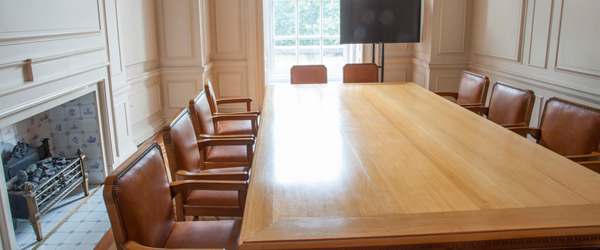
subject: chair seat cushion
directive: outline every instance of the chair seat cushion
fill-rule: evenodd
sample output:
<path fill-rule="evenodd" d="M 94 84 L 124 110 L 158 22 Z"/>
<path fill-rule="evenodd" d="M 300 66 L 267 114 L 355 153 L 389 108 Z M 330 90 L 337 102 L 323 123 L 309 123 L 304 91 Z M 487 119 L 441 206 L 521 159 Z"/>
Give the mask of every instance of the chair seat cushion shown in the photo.
<path fill-rule="evenodd" d="M 252 124 L 251 120 L 225 120 L 223 121 L 219 121 L 217 125 L 218 129 L 216 134 L 223 135 L 252 135 L 253 133 L 252 128 Z"/>
<path fill-rule="evenodd" d="M 248 162 L 247 153 L 247 146 L 213 146 L 209 152 L 206 159 L 207 162 Z"/>
<path fill-rule="evenodd" d="M 176 223 L 163 248 L 188 248 L 192 249 L 201 248 L 214 248 L 232 250 L 238 249 L 238 238 L 240 233 L 241 221 L 237 220 L 225 220 L 221 221 L 204 221 L 182 222 Z"/>
<path fill-rule="evenodd" d="M 213 206 L 239 206 L 239 199 L 237 191 L 225 191 L 203 190 L 195 190 L 191 191 L 187 197 L 185 204 L 188 205 Z"/>
<path fill-rule="evenodd" d="M 249 171 L 250 169 L 250 167 L 228 167 L 224 168 L 216 168 L 203 170 L 202 173 L 218 173 L 235 172 L 240 172 Z"/>

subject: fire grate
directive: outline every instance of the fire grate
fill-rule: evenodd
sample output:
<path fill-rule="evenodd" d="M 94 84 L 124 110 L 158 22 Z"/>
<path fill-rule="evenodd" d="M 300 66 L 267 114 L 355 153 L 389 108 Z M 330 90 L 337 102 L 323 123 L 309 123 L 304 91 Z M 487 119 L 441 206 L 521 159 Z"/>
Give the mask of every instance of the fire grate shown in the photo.
<path fill-rule="evenodd" d="M 38 169 L 45 173 L 49 172 L 53 174 L 40 180 L 38 185 L 27 180 L 25 174 L 25 180 L 20 180 L 18 176 L 13 177 L 7 182 L 10 206 L 13 218 L 29 219 L 39 242 L 43 237 L 40 220 L 42 216 L 71 192 L 81 183 L 86 197 L 89 193 L 88 186 L 88 176 L 83 153 L 81 149 L 78 150 L 79 157 L 70 159 L 60 158 L 47 158 L 37 162 L 35 165 L 40 166 Z M 41 171 L 28 169 L 37 178 L 41 177 L 34 173 Z"/>

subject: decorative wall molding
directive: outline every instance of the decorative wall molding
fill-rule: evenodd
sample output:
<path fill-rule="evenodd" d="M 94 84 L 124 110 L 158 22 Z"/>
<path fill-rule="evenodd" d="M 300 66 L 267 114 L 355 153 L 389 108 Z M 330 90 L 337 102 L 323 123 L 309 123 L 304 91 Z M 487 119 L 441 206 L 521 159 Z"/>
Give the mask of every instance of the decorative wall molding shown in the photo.
<path fill-rule="evenodd" d="M 244 71 L 226 71 L 216 71 L 216 79 L 217 79 L 215 88 L 218 98 L 229 98 L 242 97 L 247 96 L 245 93 L 244 83 L 245 73 Z"/>
<path fill-rule="evenodd" d="M 470 68 L 475 71 L 484 74 L 487 72 L 505 77 L 511 79 L 522 82 L 529 85 L 552 92 L 593 103 L 599 105 L 600 105 L 600 90 L 596 89 L 589 89 L 579 86 L 575 86 L 568 83 L 551 79 L 519 73 L 513 72 L 499 68 L 496 68 L 480 64 L 471 63 Z"/>
<path fill-rule="evenodd" d="M 465 41 L 468 9 L 467 0 L 452 0 L 450 1 L 446 0 L 440 3 L 441 12 L 440 10 L 439 24 L 440 30 L 438 38 L 438 42 L 437 55 L 444 55 L 461 54 L 465 52 Z M 453 29 L 445 31 L 444 27 L 447 27 L 443 24 L 451 24 L 453 23 L 445 18 L 451 18 L 455 20 L 461 19 L 462 24 L 459 29 Z M 456 8 L 445 8 L 449 2 L 455 5 L 458 3 L 461 4 Z M 454 42 L 456 47 L 446 47 L 453 38 L 458 38 Z M 448 10 L 448 13 L 444 12 Z"/>
<path fill-rule="evenodd" d="M 243 28 L 244 28 L 243 22 L 245 16 L 242 10 L 243 4 L 241 0 L 219 0 L 214 1 L 215 5 L 215 45 L 217 54 L 242 55 L 244 54 L 243 46 L 244 40 Z M 237 22 L 232 22 L 232 20 L 237 20 Z"/>
<path fill-rule="evenodd" d="M 529 66 L 545 69 L 547 68 L 548 57 L 551 29 L 552 13 L 554 2 L 545 0 L 534 0 L 532 3 L 533 6 L 532 11 L 530 36 L 531 38 L 529 46 L 529 57 L 528 62 Z"/>
<path fill-rule="evenodd" d="M 161 72 L 161 70 L 159 69 L 155 69 L 155 70 L 148 72 L 147 72 L 133 76 L 127 80 L 127 83 L 130 85 L 143 81 L 145 81 L 150 78 L 160 76 Z"/>
<path fill-rule="evenodd" d="M 106 67 L 110 64 L 107 61 L 102 63 L 97 63 L 88 67 L 84 68 L 61 75 L 37 81 L 23 83 L 25 84 L 20 87 L 17 87 L 14 85 L 4 87 L 8 90 L 0 92 L 0 97 L 1 97 L 18 92 L 26 90 L 31 88 L 36 87 L 64 79 L 70 77 L 78 75 L 85 73 L 105 67 Z"/>
<path fill-rule="evenodd" d="M 165 49 L 165 58 L 168 60 L 192 60 L 196 59 L 196 54 L 195 47 L 196 42 L 194 33 L 196 28 L 194 18 L 195 20 L 194 9 L 194 1 L 187 0 L 181 1 L 162 1 L 163 5 L 163 18 L 165 29 L 164 33 Z"/>
<path fill-rule="evenodd" d="M 499 13 L 485 13 L 477 9 L 478 5 L 488 4 L 492 3 L 501 6 L 510 6 L 508 0 L 500 1 L 480 0 L 474 2 L 475 4 L 473 27 L 473 34 L 486 34 L 486 30 L 492 30 L 495 28 L 500 28 L 504 36 L 484 37 L 488 40 L 480 40 L 482 36 L 475 36 L 472 48 L 474 54 L 504 60 L 520 63 L 522 58 L 524 32 L 526 20 L 526 1 L 522 0 L 513 0 L 513 2 L 519 2 L 519 6 L 518 13 L 513 13 L 518 19 L 515 27 L 508 26 L 511 19 L 506 17 L 506 13 L 502 17 L 493 15 Z M 511 45 L 513 52 L 508 54 L 503 54 L 496 51 L 489 51 L 490 47 L 506 49 L 507 45 Z M 494 27 L 482 27 L 481 25 L 486 24 L 491 21 L 495 21 Z M 498 41 L 499 38 L 509 38 L 512 36 L 512 40 L 506 40 Z M 478 20 L 478 18 L 487 18 L 484 20 Z M 485 6 L 488 10 L 491 7 Z M 482 17 L 479 13 L 484 13 Z M 512 28 L 512 30 L 507 30 L 507 28 Z"/>
<path fill-rule="evenodd" d="M 592 25 L 582 26 L 581 23 L 597 23 L 600 19 L 594 12 L 600 7 L 600 2 L 592 1 L 582 3 L 580 2 L 562 1 L 561 5 L 555 7 L 560 9 L 558 40 L 556 64 L 556 69 L 579 74 L 600 77 L 600 64 L 597 56 L 600 52 L 600 48 L 597 46 L 597 42 L 590 43 L 590 41 L 597 41 L 600 37 L 599 33 L 600 29 L 599 25 Z"/>

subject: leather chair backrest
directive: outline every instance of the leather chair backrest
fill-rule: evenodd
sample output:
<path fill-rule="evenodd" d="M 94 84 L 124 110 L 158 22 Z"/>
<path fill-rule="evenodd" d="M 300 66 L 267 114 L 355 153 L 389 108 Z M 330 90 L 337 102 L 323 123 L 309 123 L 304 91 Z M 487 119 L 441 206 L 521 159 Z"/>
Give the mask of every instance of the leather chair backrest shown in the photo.
<path fill-rule="evenodd" d="M 378 66 L 374 63 L 365 63 L 361 64 L 346 64 L 343 68 L 343 83 L 359 83 L 374 82 L 378 82 Z"/>
<path fill-rule="evenodd" d="M 498 81 L 493 86 L 489 104 L 488 119 L 498 124 L 503 125 L 524 123 L 524 126 L 528 126 L 531 118 L 535 97 L 533 91 L 520 88 Z"/>
<path fill-rule="evenodd" d="M 211 135 L 215 135 L 215 129 L 211 111 L 208 99 L 205 90 L 201 90 L 194 99 L 190 100 L 189 104 L 189 108 L 194 128 L 196 135 L 203 134 Z"/>
<path fill-rule="evenodd" d="M 178 170 L 185 170 L 191 172 L 199 172 L 201 167 L 201 161 L 196 136 L 188 109 L 180 110 L 163 128 L 163 139 L 171 172 L 171 176 L 175 176 L 174 173 Z"/>
<path fill-rule="evenodd" d="M 489 85 L 489 81 L 488 77 L 472 73 L 473 72 L 463 71 L 461 75 L 457 99 L 457 104 L 475 104 L 480 103 L 483 105 L 485 104 L 487 97 L 487 92 Z"/>
<path fill-rule="evenodd" d="M 207 97 L 212 114 L 214 114 L 218 113 L 218 107 L 216 99 L 216 95 L 215 95 L 213 87 L 209 79 L 205 79 L 204 82 L 204 89 L 207 94 Z"/>
<path fill-rule="evenodd" d="M 105 182 L 104 197 L 116 244 L 120 245 L 130 240 L 149 247 L 163 247 L 166 240 L 175 225 L 175 214 L 168 180 L 160 146 L 155 142 L 144 144 L 117 169 L 110 173 Z"/>
<path fill-rule="evenodd" d="M 327 83 L 327 68 L 323 65 L 294 65 L 291 69 L 291 83 L 294 84 L 317 83 Z"/>
<path fill-rule="evenodd" d="M 597 151 L 600 141 L 600 110 L 554 97 L 552 97 L 546 102 L 540 126 L 541 134 L 538 143 L 563 156 L 588 154 L 593 151 Z"/>

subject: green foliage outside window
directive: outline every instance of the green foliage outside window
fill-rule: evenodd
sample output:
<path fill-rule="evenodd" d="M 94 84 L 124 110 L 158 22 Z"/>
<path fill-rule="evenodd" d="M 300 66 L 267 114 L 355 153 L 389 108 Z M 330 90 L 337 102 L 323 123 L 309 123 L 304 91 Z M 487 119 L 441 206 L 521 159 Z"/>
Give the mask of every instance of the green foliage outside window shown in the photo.
<path fill-rule="evenodd" d="M 339 36 L 340 0 L 322 0 L 323 10 L 323 18 L 321 19 L 321 1 L 317 0 L 312 1 L 298 1 L 298 17 L 299 23 L 298 28 L 300 37 L 305 36 L 320 36 L 321 20 L 323 24 L 322 36 Z M 289 36 L 296 37 L 296 1 L 274 1 L 274 19 L 275 37 Z M 288 39 L 281 40 L 275 39 L 275 46 L 296 46 L 296 41 Z M 320 45 L 319 40 L 309 39 L 301 39 L 298 45 L 303 46 L 313 46 Z M 339 45 L 339 39 L 323 39 L 323 45 Z"/>

